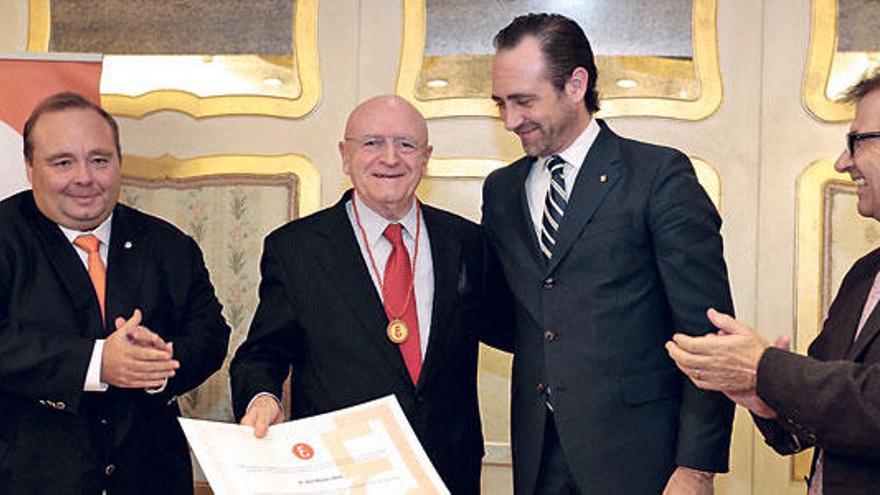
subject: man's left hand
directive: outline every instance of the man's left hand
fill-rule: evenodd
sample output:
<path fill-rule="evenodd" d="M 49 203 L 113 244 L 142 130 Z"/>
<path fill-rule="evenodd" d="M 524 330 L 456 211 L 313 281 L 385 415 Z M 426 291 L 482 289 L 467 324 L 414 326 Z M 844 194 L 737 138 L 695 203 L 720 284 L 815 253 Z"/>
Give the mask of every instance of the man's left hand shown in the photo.
<path fill-rule="evenodd" d="M 755 390 L 757 382 L 756 377 L 758 363 L 763 353 L 770 345 L 751 328 L 728 315 L 709 309 L 707 313 L 710 320 L 720 331 L 721 335 L 715 334 L 693 337 L 682 334 L 675 334 L 672 341 L 666 343 L 666 349 L 676 365 L 701 389 L 731 392 L 750 392 Z"/>
<path fill-rule="evenodd" d="M 714 492 L 714 473 L 706 472 L 682 466 L 678 466 L 670 477 L 664 490 L 662 495 L 712 495 Z"/>

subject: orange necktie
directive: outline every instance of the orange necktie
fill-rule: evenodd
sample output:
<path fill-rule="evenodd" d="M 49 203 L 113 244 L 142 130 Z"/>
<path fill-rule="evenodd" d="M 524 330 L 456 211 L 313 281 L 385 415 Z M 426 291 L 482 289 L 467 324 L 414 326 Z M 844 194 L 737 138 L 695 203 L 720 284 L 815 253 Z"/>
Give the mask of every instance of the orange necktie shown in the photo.
<path fill-rule="evenodd" d="M 96 293 L 101 311 L 102 318 L 105 318 L 105 304 L 106 274 L 104 265 L 101 259 L 99 250 L 101 242 L 97 237 L 91 234 L 78 236 L 74 241 L 74 244 L 88 253 L 88 273 Z"/>

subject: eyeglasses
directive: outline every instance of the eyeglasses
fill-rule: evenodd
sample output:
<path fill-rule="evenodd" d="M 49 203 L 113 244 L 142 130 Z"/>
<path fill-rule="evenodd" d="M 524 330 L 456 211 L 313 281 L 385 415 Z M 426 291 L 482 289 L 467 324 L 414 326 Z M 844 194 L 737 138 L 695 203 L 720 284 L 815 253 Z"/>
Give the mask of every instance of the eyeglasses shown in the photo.
<path fill-rule="evenodd" d="M 851 157 L 854 155 L 858 142 L 867 139 L 880 137 L 880 131 L 872 131 L 868 132 L 861 133 L 855 132 L 849 132 L 847 135 L 847 147 Z"/>
<path fill-rule="evenodd" d="M 420 150 L 424 145 L 412 138 L 405 136 L 393 136 L 370 135 L 362 137 L 352 137 L 346 136 L 344 140 L 355 142 L 363 151 L 372 153 L 384 150 L 389 141 L 397 152 L 403 155 L 408 155 L 413 154 Z"/>

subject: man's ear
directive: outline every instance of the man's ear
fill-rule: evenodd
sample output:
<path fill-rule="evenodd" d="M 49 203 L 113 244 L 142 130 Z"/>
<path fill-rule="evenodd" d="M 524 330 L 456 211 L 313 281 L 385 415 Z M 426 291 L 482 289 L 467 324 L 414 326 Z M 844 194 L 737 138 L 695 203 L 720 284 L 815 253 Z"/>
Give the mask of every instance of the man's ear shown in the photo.
<path fill-rule="evenodd" d="M 566 90 L 570 96 L 579 100 L 584 100 L 589 80 L 589 75 L 585 68 L 581 67 L 578 67 L 573 70 L 571 75 L 566 83 Z"/>
<path fill-rule="evenodd" d="M 343 171 L 347 174 L 349 174 L 348 160 L 347 159 L 345 145 L 345 141 L 340 141 L 338 144 L 338 148 L 343 167 Z"/>

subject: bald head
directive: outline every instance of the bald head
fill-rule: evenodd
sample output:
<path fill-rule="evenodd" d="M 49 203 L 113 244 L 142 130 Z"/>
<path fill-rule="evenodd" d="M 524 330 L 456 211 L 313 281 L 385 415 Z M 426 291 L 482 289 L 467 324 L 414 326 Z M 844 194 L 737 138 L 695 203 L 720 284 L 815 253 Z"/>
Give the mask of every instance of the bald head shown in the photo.
<path fill-rule="evenodd" d="M 432 150 L 428 142 L 428 132 L 425 120 L 414 106 L 402 98 L 390 94 L 372 98 L 363 102 L 352 111 L 346 125 L 344 139 L 338 144 L 344 170 L 351 178 L 359 199 L 375 212 L 392 221 L 400 220 L 413 207 L 416 189 L 426 169 Z"/>
<path fill-rule="evenodd" d="M 350 114 L 345 129 L 345 136 L 355 136 L 363 133 L 364 128 L 369 126 L 371 120 L 392 117 L 402 126 L 406 126 L 405 133 L 417 139 L 422 143 L 426 143 L 428 134 L 426 122 L 418 110 L 406 100 L 396 95 L 381 95 L 366 100 L 357 106 Z M 388 129 L 382 133 L 387 133 Z"/>

